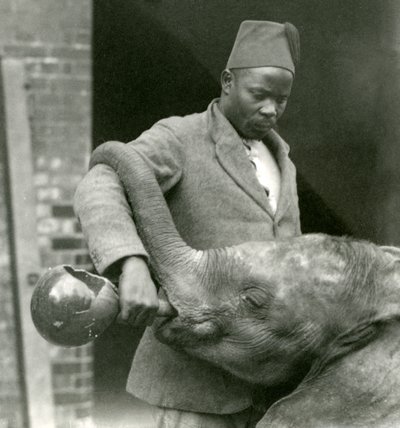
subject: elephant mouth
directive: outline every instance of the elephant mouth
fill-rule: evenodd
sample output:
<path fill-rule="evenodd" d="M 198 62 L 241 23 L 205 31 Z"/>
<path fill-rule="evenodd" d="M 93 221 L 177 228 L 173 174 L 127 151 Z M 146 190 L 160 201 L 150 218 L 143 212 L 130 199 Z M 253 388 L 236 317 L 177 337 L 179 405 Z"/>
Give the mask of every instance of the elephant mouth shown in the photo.
<path fill-rule="evenodd" d="M 153 323 L 152 328 L 154 335 L 158 341 L 164 344 L 181 350 L 184 346 L 182 339 L 182 334 L 177 331 L 174 327 L 174 321 L 177 317 L 167 317 L 169 318 L 158 319 Z"/>
<path fill-rule="evenodd" d="M 153 325 L 156 329 L 157 330 L 159 330 L 167 326 L 167 324 L 171 322 L 177 316 L 171 316 L 169 317 L 164 317 L 157 319 Z"/>
<path fill-rule="evenodd" d="M 188 348 L 192 351 L 196 348 L 218 342 L 221 340 L 222 334 L 220 327 L 213 319 L 196 319 L 179 316 L 175 316 L 160 320 L 158 318 L 153 325 L 153 331 L 156 338 L 163 343 L 179 349 Z"/>

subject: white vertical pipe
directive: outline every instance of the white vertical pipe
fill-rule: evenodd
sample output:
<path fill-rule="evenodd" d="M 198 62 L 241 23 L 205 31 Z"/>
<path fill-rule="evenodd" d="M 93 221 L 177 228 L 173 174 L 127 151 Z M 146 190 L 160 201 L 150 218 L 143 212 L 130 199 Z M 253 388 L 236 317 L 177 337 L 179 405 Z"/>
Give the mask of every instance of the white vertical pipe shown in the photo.
<path fill-rule="evenodd" d="M 29 280 L 40 272 L 40 261 L 36 229 L 35 190 L 33 184 L 33 160 L 26 97 L 24 67 L 23 61 L 16 59 L 5 59 L 1 62 L 3 81 L 5 125 L 11 202 L 12 224 L 12 236 L 14 240 L 14 259 L 16 271 L 20 327 L 21 328 L 25 391 L 27 402 L 28 423 L 30 428 L 55 428 L 55 423 L 51 376 L 51 368 L 48 344 L 37 333 L 32 322 L 30 314 L 30 301 L 33 290 Z"/>

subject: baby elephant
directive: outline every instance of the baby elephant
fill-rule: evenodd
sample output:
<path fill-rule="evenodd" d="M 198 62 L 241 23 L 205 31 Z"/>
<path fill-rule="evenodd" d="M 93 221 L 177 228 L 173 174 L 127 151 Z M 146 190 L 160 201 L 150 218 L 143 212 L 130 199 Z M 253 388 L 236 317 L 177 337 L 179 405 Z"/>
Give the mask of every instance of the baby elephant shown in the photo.
<path fill-rule="evenodd" d="M 102 145 L 94 153 L 91 164 L 105 163 L 115 169 L 125 187 L 139 233 L 151 258 L 152 273 L 175 311 L 175 316 L 157 319 L 153 327 L 157 338 L 168 345 L 210 362 L 250 382 L 271 386 L 293 382 L 298 386 L 291 394 L 275 403 L 259 423 L 258 427 L 383 427 L 400 426 L 400 329 L 398 323 L 400 312 L 400 266 L 396 249 L 381 248 L 371 243 L 317 234 L 275 241 L 246 243 L 232 247 L 199 251 L 188 247 L 179 236 L 153 173 L 132 147 L 113 142 Z"/>

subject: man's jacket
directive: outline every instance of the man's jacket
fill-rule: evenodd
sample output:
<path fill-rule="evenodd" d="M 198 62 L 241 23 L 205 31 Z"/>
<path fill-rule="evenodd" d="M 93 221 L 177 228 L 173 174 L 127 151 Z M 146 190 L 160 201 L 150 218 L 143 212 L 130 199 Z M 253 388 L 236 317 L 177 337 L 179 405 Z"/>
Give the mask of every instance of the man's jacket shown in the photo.
<path fill-rule="evenodd" d="M 288 146 L 275 131 L 271 130 L 264 142 L 276 157 L 281 173 L 281 189 L 276 215 L 272 214 L 265 191 L 258 181 L 254 168 L 249 160 L 242 140 L 218 107 L 218 100 L 213 100 L 206 112 L 180 117 L 173 117 L 160 121 L 128 145 L 142 155 L 153 169 L 164 193 L 177 228 L 183 239 L 193 248 L 205 249 L 229 246 L 248 241 L 262 241 L 299 235 L 300 227 L 295 168 L 288 156 Z M 137 350 L 127 384 L 127 390 L 137 397 L 155 405 L 191 411 L 222 414 L 237 412 L 252 405 L 252 387 L 218 368 L 172 349 L 156 340 L 149 327 L 145 332 Z M 86 176 L 78 187 L 75 198 L 75 210 L 80 220 L 94 265 L 100 274 L 104 274 L 111 265 L 123 257 L 134 255 L 147 256 L 133 223 L 130 209 L 117 176 L 107 165 L 97 165 Z"/>

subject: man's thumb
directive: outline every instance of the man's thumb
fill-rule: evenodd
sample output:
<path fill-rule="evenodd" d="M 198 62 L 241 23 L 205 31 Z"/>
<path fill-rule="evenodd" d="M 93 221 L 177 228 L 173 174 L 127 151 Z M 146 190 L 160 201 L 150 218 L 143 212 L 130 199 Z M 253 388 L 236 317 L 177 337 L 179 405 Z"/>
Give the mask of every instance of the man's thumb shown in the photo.
<path fill-rule="evenodd" d="M 159 301 L 159 308 L 157 312 L 157 317 L 173 317 L 177 315 L 177 311 L 176 310 L 168 301 L 161 299 Z"/>

